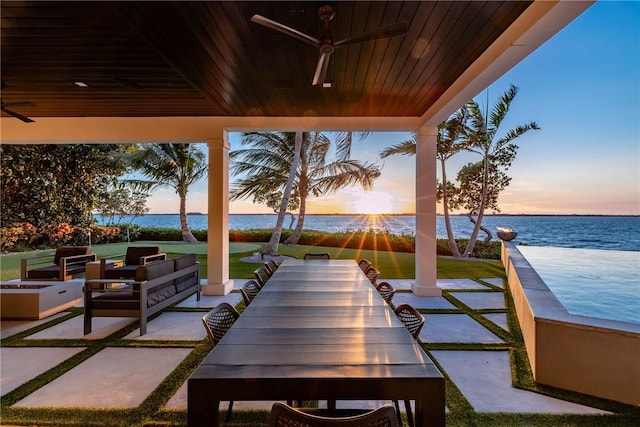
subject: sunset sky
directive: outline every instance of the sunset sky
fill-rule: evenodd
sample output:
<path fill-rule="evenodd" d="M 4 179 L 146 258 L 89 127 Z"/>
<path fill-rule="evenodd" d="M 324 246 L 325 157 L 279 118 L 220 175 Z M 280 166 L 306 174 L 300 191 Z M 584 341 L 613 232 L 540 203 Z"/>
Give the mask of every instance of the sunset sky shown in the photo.
<path fill-rule="evenodd" d="M 492 104 L 512 83 L 520 89 L 498 136 L 518 125 L 535 120 L 542 130 L 531 131 L 515 141 L 520 148 L 516 159 L 507 174 L 513 178 L 510 186 L 500 195 L 499 204 L 503 214 L 640 214 L 640 2 L 632 1 L 613 2 L 601 1 L 591 7 L 559 33 L 475 98 L 480 105 Z M 382 149 L 410 138 L 410 133 L 375 133 L 365 140 L 355 142 L 352 157 L 363 161 L 376 162 L 383 166 L 382 175 L 375 183 L 373 191 L 366 193 L 359 188 L 348 188 L 330 196 L 308 199 L 308 213 L 373 213 L 386 212 L 415 213 L 415 158 L 398 156 L 380 160 L 379 153 Z M 156 191 L 149 201 L 150 213 L 178 212 L 178 200 L 171 190 Z M 207 182 L 200 182 L 192 187 L 187 200 L 188 211 L 207 213 Z M 230 213 L 270 213 L 268 208 L 247 201 L 230 203 Z M 447 165 L 448 176 L 452 179 L 463 164 L 481 159 L 474 155 L 464 155 L 452 159 Z M 240 134 L 231 134 L 231 150 L 239 148 Z"/>

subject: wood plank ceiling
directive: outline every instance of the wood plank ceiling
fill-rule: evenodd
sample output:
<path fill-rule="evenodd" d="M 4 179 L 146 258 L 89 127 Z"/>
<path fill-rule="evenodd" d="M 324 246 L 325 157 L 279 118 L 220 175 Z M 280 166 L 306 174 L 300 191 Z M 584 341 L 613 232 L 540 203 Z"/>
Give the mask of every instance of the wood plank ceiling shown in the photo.
<path fill-rule="evenodd" d="M 319 54 L 316 48 L 284 34 L 251 22 L 250 17 L 257 13 L 315 37 L 319 36 L 321 25 L 317 13 L 319 2 L 216 1 L 176 2 L 113 2 L 1 1 L 1 56 L 2 100 L 6 106 L 17 103 L 12 110 L 31 117 L 270 116 L 420 116 L 449 86 L 531 3 L 514 1 L 335 1 L 336 17 L 330 22 L 335 41 L 398 22 L 405 22 L 409 29 L 405 35 L 338 48 L 332 56 L 326 79 L 334 84 L 330 89 L 311 85 Z M 84 82 L 88 87 L 79 87 L 74 82 Z"/>

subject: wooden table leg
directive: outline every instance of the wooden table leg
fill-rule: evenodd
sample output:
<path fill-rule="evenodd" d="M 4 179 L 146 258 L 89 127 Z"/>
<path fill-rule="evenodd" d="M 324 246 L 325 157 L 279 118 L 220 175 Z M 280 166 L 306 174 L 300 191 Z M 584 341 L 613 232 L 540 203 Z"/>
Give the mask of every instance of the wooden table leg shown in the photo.
<path fill-rule="evenodd" d="M 188 383 L 187 410 L 187 425 L 190 427 L 195 427 L 208 426 L 217 427 L 219 422 L 219 411 L 220 401 L 216 400 L 211 400 L 206 390 L 198 390 L 197 384 Z"/>

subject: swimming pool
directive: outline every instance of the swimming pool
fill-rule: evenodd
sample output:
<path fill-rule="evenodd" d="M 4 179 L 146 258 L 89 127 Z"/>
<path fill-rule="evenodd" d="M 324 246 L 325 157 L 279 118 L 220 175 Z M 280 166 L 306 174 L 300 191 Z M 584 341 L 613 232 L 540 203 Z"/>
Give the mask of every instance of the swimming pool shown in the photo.
<path fill-rule="evenodd" d="M 545 283 L 568 311 L 572 314 L 629 322 L 640 324 L 640 252 L 526 246 L 517 246 L 518 249 L 540 276 Z"/>

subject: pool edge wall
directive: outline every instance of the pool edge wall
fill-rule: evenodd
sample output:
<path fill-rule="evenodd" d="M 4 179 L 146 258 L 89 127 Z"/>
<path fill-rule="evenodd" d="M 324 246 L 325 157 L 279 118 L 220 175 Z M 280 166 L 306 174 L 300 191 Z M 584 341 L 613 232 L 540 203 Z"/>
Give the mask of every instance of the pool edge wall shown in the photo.
<path fill-rule="evenodd" d="M 530 363 L 534 380 L 539 383 L 636 406 L 640 404 L 640 325 L 569 314 L 513 243 L 503 241 L 501 256 Z"/>

